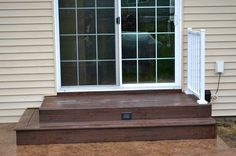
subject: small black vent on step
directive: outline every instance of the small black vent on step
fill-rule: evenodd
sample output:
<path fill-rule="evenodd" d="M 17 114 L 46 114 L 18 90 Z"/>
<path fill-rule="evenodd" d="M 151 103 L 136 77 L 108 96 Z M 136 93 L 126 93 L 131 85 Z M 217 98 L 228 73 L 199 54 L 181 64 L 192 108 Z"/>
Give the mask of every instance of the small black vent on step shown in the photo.
<path fill-rule="evenodd" d="M 124 120 L 131 120 L 132 118 L 132 112 L 122 112 L 121 115 L 121 119 Z"/>

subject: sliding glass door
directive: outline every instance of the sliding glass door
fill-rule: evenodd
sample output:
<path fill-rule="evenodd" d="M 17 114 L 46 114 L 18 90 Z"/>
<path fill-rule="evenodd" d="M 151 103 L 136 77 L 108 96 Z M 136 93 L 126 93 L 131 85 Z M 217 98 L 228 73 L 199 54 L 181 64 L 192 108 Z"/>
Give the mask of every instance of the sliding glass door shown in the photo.
<path fill-rule="evenodd" d="M 175 27 L 174 23 L 175 11 L 175 0 L 83 0 L 59 0 L 59 9 L 60 51 L 60 69 L 61 87 L 72 86 L 78 87 L 83 86 L 92 86 L 96 87 L 109 85 L 119 86 L 132 84 L 148 84 L 171 83 L 175 83 Z"/>
<path fill-rule="evenodd" d="M 122 26 L 122 76 L 124 84 L 137 83 L 153 83 L 174 82 L 175 80 L 174 61 L 175 63 L 175 44 L 174 37 L 175 39 L 174 16 L 174 0 L 121 0 Z"/>
<path fill-rule="evenodd" d="M 64 86 L 96 85 L 116 85 L 116 71 L 115 67 L 116 63 L 115 52 L 115 11 L 114 0 L 59 0 L 59 5 L 60 36 L 61 80 L 61 85 Z"/>

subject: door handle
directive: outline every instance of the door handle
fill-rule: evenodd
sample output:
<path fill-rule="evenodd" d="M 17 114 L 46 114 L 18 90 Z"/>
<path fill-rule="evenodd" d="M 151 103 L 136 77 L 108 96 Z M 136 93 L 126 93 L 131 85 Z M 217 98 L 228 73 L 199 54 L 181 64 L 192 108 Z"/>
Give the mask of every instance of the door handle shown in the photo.
<path fill-rule="evenodd" d="M 174 15 L 174 24 L 176 27 L 179 23 L 179 19 L 177 15 Z"/>
<path fill-rule="evenodd" d="M 117 17 L 116 19 L 116 23 L 119 24 L 120 24 L 120 17 Z"/>

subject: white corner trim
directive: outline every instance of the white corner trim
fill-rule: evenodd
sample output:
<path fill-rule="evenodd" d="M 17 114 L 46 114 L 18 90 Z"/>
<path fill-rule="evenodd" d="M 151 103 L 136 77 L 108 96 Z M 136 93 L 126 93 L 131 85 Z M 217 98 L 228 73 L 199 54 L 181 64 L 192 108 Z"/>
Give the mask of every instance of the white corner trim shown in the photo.
<path fill-rule="evenodd" d="M 61 88 L 61 72 L 60 68 L 61 70 L 60 59 L 60 45 L 59 28 L 59 19 L 58 4 L 58 0 L 54 0 L 53 3 L 54 1 L 54 36 L 55 52 L 55 65 L 56 65 L 55 69 L 56 81 L 56 88 L 57 92 L 59 92 Z"/>
<path fill-rule="evenodd" d="M 175 66 L 176 72 L 175 70 L 176 82 L 178 84 L 182 87 L 183 71 L 183 61 L 182 63 L 183 55 L 183 45 L 182 47 L 183 42 L 182 37 L 183 39 L 183 33 L 182 28 L 183 24 L 182 15 L 183 17 L 182 10 L 183 6 L 182 4 L 182 0 L 176 0 L 175 13 L 175 18 L 177 18 L 177 22 L 176 29 L 177 29 L 175 37 L 175 60 L 176 58 Z"/>

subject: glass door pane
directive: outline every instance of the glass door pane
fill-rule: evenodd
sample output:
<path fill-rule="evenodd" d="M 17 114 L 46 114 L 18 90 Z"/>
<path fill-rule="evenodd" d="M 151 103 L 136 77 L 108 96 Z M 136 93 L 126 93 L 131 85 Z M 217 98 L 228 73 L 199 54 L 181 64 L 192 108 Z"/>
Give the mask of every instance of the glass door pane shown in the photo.
<path fill-rule="evenodd" d="M 115 5 L 114 0 L 59 0 L 60 45 L 61 63 L 61 78 L 62 86 L 70 86 L 93 85 L 116 85 L 116 75 L 115 40 Z"/>
<path fill-rule="evenodd" d="M 122 73 L 122 84 L 128 84 L 159 83 L 171 83 L 175 82 L 175 27 L 174 23 L 175 5 L 175 0 L 119 0 L 121 7 L 117 6 L 117 1 L 113 0 L 59 0 L 60 55 L 61 71 L 61 86 L 82 86 L 91 85 L 95 86 L 106 85 L 117 85 L 116 77 L 120 77 L 116 73 Z M 116 27 L 120 27 L 115 22 L 117 12 L 121 11 L 121 32 L 116 31 Z M 116 47 L 120 46 L 115 44 L 122 44 L 121 55 L 121 59 L 116 57 L 120 55 L 116 51 Z M 121 70 L 115 68 L 119 66 L 118 61 L 123 65 Z M 118 41 L 119 36 L 121 36 L 121 41 Z"/>
<path fill-rule="evenodd" d="M 174 64 L 175 60 L 175 37 L 174 14 L 175 7 L 174 0 L 121 0 L 122 29 L 122 35 L 121 33 L 122 43 L 122 78 L 124 84 L 141 83 L 169 83 L 175 81 L 175 68 Z"/>

